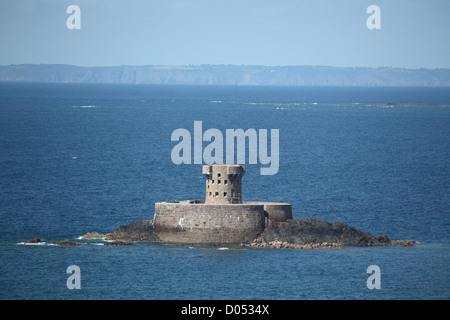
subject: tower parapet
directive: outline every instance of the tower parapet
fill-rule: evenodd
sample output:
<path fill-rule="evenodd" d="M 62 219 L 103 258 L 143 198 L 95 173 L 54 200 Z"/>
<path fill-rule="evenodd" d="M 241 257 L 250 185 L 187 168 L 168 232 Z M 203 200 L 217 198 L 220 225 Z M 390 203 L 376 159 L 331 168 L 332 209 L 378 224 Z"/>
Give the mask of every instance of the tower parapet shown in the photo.
<path fill-rule="evenodd" d="M 241 165 L 203 165 L 203 173 L 206 177 L 206 191 L 205 204 L 242 204 L 242 186 L 241 179 L 245 172 L 245 167 Z"/>

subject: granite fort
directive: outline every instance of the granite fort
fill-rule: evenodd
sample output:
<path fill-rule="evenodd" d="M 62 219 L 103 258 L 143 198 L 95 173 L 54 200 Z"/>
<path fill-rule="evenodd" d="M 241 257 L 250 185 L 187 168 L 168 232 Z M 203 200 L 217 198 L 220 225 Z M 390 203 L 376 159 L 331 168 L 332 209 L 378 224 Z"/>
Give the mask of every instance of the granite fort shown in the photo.
<path fill-rule="evenodd" d="M 159 202 L 155 204 L 155 213 L 153 221 L 154 231 L 163 242 L 180 243 L 238 243 L 252 240 L 262 233 L 266 227 L 274 223 L 283 222 L 292 218 L 292 209 L 290 204 L 269 202 L 242 201 L 242 186 L 241 179 L 245 172 L 245 167 L 241 165 L 228 165 L 203 165 L 203 173 L 206 177 L 205 200 L 194 200 Z"/>
<path fill-rule="evenodd" d="M 224 138 L 222 132 L 217 129 L 211 128 L 203 132 L 202 125 L 202 121 L 194 121 L 193 142 L 193 162 L 192 159 L 192 144 L 191 133 L 186 129 L 180 128 L 173 131 L 171 137 L 171 141 L 179 141 L 173 148 L 171 154 L 171 159 L 174 164 L 204 164 L 233 164 L 238 163 L 245 164 L 247 156 L 246 149 L 246 140 L 248 140 L 248 164 L 257 164 L 258 160 L 263 165 L 269 165 L 260 169 L 260 175 L 273 175 L 277 173 L 279 168 L 279 129 L 270 129 L 270 156 L 268 153 L 268 129 L 262 129 L 257 130 L 250 128 L 245 131 L 242 129 L 226 129 L 225 136 L 225 149 L 226 153 L 225 162 L 223 153 L 224 149 Z M 203 149 L 203 141 L 211 142 Z"/>

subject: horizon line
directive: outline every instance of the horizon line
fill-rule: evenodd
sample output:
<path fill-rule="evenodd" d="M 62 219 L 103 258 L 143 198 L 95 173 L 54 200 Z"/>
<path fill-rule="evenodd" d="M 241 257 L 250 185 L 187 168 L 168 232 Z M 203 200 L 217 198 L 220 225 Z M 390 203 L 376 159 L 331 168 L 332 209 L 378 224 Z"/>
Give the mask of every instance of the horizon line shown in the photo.
<path fill-rule="evenodd" d="M 450 70 L 450 68 L 444 67 L 435 67 L 431 68 L 423 67 L 410 67 L 388 66 L 343 66 L 321 65 L 270 65 L 248 64 L 175 64 L 158 64 L 136 65 L 129 64 L 115 65 L 95 65 L 89 66 L 65 63 L 21 63 L 19 64 L 1 64 L 0 67 L 23 66 L 35 65 L 36 66 L 70 66 L 84 68 L 99 68 L 122 67 L 149 67 L 172 68 L 191 68 L 196 67 L 219 66 L 244 67 L 255 67 L 274 68 L 297 67 L 305 67 L 347 69 L 393 69 L 416 70 Z"/>

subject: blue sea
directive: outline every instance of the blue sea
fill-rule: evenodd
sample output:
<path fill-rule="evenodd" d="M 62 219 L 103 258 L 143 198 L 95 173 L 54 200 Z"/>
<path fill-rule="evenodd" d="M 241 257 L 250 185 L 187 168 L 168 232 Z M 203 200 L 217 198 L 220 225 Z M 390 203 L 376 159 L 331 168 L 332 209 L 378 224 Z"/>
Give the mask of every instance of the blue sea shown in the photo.
<path fill-rule="evenodd" d="M 0 83 L 0 299 L 154 299 L 158 300 L 241 299 L 297 300 L 306 299 L 450 299 L 450 88 L 196 86 Z M 194 121 L 202 121 L 203 129 L 216 128 L 225 135 L 226 129 L 279 129 L 279 172 L 274 175 L 260 175 L 261 163 L 249 164 L 243 180 L 243 200 L 285 202 L 292 203 L 294 218 L 313 217 L 331 222 L 338 221 L 375 235 L 385 234 L 391 239 L 413 239 L 419 243 L 414 247 L 345 247 L 339 250 L 268 249 L 227 246 L 218 247 L 145 243 L 122 247 L 94 244 L 75 247 L 22 244 L 28 239 L 38 237 L 43 241 L 68 239 L 73 240 L 88 232 L 106 233 L 131 222 L 154 217 L 154 202 L 205 198 L 201 164 L 173 164 L 171 150 L 178 143 L 170 140 L 172 132 L 179 128 L 187 129 L 193 137 Z M 67 267 L 79 266 L 80 289 L 69 289 Z M 369 289 L 367 268 L 373 264 L 379 267 L 379 289 Z"/>

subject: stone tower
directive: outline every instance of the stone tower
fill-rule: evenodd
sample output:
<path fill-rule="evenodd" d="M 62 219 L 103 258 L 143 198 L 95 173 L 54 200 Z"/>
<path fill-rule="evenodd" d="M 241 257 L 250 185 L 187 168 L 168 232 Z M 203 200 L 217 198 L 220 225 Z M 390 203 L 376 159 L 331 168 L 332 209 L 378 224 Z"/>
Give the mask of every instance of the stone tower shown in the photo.
<path fill-rule="evenodd" d="M 206 191 L 205 204 L 242 204 L 242 190 L 241 179 L 245 172 L 245 167 L 240 165 L 203 165 L 203 174 L 207 177 L 206 186 Z"/>
<path fill-rule="evenodd" d="M 204 165 L 202 170 L 207 179 L 206 184 L 206 200 L 192 200 L 159 202 L 155 203 L 155 213 L 153 219 L 153 231 L 163 242 L 172 243 L 207 243 L 211 244 L 238 243 L 252 241 L 263 232 L 266 227 L 292 219 L 292 208 L 290 204 L 284 203 L 248 201 L 242 201 L 241 188 L 242 190 L 241 180 L 246 170 L 245 166 L 237 165 Z"/>

